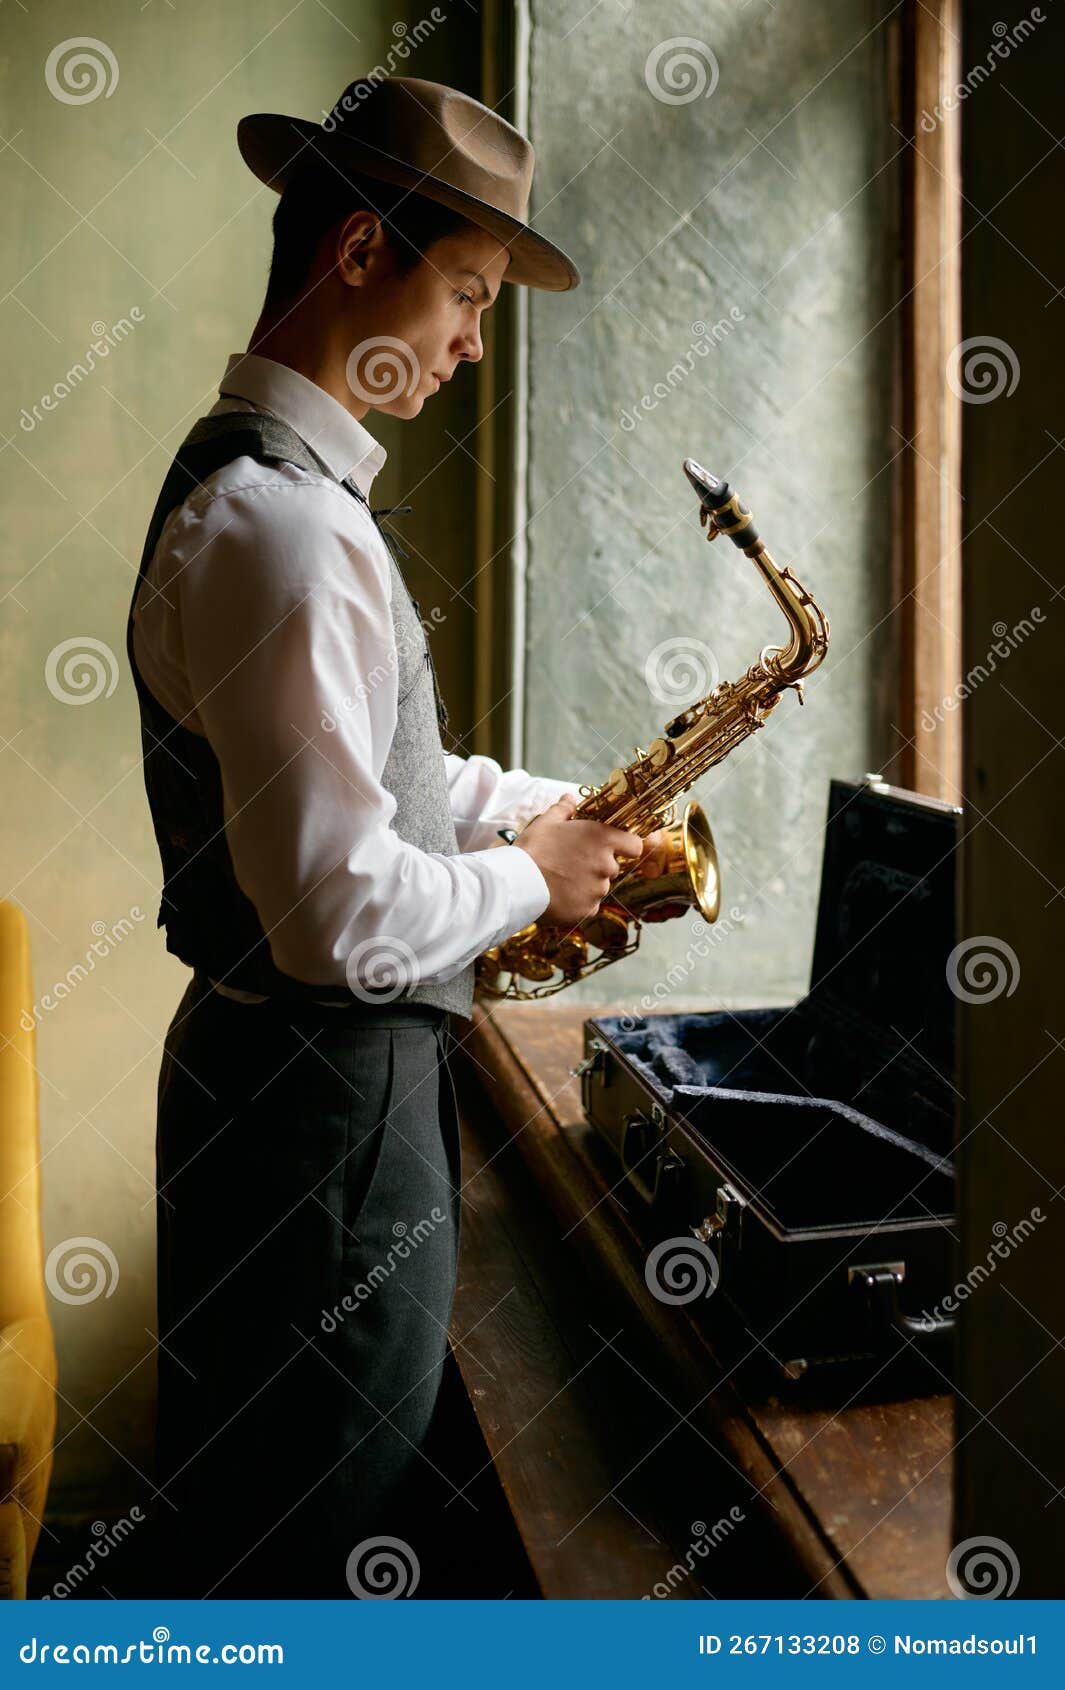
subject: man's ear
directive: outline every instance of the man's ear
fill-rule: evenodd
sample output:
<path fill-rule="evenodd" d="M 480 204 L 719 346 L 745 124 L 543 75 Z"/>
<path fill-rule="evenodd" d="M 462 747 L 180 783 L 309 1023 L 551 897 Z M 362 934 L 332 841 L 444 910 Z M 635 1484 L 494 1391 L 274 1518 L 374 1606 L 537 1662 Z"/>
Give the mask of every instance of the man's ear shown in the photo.
<path fill-rule="evenodd" d="M 380 260 L 387 246 L 387 237 L 382 221 L 378 215 L 366 209 L 359 209 L 348 216 L 341 225 L 336 238 L 336 268 L 339 275 L 352 286 L 360 286 L 375 262 Z"/>

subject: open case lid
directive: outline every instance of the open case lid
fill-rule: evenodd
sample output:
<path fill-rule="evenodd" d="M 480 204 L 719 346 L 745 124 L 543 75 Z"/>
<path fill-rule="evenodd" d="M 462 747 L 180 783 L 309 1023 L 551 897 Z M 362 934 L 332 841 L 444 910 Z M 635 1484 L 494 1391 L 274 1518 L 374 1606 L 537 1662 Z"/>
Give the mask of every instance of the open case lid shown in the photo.
<path fill-rule="evenodd" d="M 900 1034 L 949 1083 L 953 1075 L 955 1000 L 947 978 L 947 962 L 955 943 L 955 864 L 961 811 L 952 805 L 887 785 L 872 775 L 859 783 L 831 781 L 810 992 L 811 999 Z"/>

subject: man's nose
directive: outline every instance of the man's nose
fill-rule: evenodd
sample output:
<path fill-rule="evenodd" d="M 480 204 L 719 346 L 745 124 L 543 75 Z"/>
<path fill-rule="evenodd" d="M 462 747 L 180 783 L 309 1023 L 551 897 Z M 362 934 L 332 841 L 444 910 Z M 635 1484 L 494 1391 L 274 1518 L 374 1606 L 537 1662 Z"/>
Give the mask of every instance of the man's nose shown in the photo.
<path fill-rule="evenodd" d="M 479 361 L 483 355 L 483 348 L 478 325 L 464 336 L 460 344 L 461 349 L 457 355 L 473 362 Z"/>

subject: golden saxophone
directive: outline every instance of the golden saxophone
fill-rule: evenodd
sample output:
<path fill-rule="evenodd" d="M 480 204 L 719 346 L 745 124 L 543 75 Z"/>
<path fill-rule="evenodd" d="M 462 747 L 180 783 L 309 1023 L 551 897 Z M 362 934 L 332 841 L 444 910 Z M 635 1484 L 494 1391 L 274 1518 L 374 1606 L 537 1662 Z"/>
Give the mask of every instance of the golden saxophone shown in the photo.
<path fill-rule="evenodd" d="M 597 911 L 567 930 L 541 920 L 528 925 L 476 958 L 476 989 L 479 995 L 523 1000 L 548 996 L 637 950 L 642 923 L 670 919 L 696 907 L 708 923 L 716 920 L 720 904 L 720 871 L 711 829 L 701 806 L 689 801 L 679 822 L 674 821 L 676 799 L 762 725 L 786 689 L 793 688 L 802 704 L 804 679 L 825 659 L 829 638 L 829 620 L 788 567 L 779 568 L 761 542 L 750 513 L 730 487 L 689 458 L 682 465 L 700 500 L 700 520 L 710 542 L 724 533 L 751 559 L 788 622 L 790 638 L 785 646 L 767 646 L 739 681 L 721 683 L 670 721 L 645 752 L 637 747 L 635 761 L 613 771 L 601 786 L 582 786 L 573 818 L 602 821 L 644 836 L 662 827 L 670 833 L 666 871 L 658 877 L 644 877 L 625 863 Z"/>

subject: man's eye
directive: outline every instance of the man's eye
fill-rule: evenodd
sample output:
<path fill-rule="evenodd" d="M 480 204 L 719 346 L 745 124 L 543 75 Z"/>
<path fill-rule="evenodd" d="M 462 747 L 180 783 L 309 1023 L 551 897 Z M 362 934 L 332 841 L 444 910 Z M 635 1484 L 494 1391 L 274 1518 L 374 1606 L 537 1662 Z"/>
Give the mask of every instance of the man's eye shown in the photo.
<path fill-rule="evenodd" d="M 475 303 L 474 298 L 466 293 L 460 293 L 458 296 L 459 299 L 471 304 Z"/>

